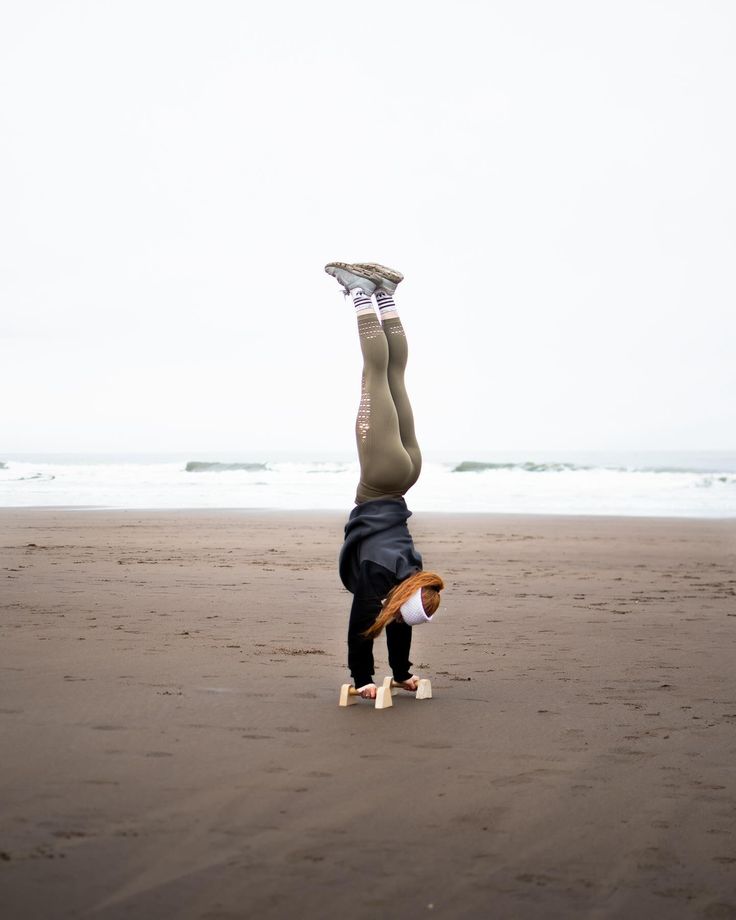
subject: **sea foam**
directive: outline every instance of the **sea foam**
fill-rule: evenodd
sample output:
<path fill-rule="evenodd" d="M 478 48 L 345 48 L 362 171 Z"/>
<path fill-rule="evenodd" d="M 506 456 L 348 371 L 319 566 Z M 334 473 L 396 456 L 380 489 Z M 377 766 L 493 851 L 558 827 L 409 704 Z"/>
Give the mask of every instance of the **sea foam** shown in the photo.
<path fill-rule="evenodd" d="M 416 511 L 736 517 L 736 456 L 700 455 L 696 461 L 683 456 L 566 458 L 551 457 L 437 460 L 425 457 L 421 478 L 406 497 L 411 508 Z M 343 459 L 271 458 L 266 454 L 259 458 L 197 460 L 136 457 L 56 457 L 49 455 L 8 457 L 0 467 L 0 507 L 56 506 L 114 508 L 190 508 L 327 509 L 348 511 L 353 504 L 359 475 L 358 462 Z"/>

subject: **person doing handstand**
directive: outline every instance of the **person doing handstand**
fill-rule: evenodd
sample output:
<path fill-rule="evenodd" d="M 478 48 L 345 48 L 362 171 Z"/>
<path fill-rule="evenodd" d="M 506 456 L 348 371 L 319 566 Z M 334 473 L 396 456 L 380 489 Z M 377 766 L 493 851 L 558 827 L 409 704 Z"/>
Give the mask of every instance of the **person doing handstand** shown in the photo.
<path fill-rule="evenodd" d="M 422 460 L 415 433 L 413 414 L 403 379 L 408 356 L 406 336 L 392 296 L 404 275 L 377 263 L 330 262 L 324 270 L 338 280 L 355 307 L 363 364 L 361 394 L 356 423 L 356 435 L 360 472 L 355 505 L 345 526 L 345 539 L 339 554 L 339 574 L 344 585 L 353 595 L 348 632 L 348 666 L 356 689 L 363 698 L 375 699 L 373 641 L 385 628 L 389 661 L 394 680 L 407 690 L 417 690 L 418 678 L 411 673 L 410 650 L 413 626 L 429 622 L 439 606 L 443 580 L 437 573 L 423 571 L 421 555 L 416 550 L 406 522 L 411 515 L 403 497 L 420 476 Z M 373 305 L 372 294 L 377 302 L 380 322 Z"/>

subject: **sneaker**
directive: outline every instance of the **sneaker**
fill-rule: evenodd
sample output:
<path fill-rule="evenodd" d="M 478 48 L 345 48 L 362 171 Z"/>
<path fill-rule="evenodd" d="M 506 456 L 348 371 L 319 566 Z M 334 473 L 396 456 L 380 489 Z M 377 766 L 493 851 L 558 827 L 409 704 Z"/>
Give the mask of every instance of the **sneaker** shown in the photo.
<path fill-rule="evenodd" d="M 399 283 L 403 280 L 404 276 L 398 271 L 376 263 L 355 263 L 352 268 L 369 273 L 372 278 L 377 281 L 377 288 L 385 291 L 389 294 L 393 294 Z"/>
<path fill-rule="evenodd" d="M 336 278 L 346 292 L 360 287 L 367 295 L 371 296 L 382 279 L 368 270 L 367 267 L 344 262 L 330 262 L 325 267 L 326 273 Z"/>

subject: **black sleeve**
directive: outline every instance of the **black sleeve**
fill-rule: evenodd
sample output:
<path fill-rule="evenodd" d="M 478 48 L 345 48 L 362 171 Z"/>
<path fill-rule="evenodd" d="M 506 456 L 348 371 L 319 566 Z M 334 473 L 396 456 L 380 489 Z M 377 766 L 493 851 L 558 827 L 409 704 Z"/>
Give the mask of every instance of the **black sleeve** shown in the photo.
<path fill-rule="evenodd" d="M 397 582 L 394 573 L 377 563 L 367 561 L 361 564 L 351 609 L 348 633 L 348 664 L 355 686 L 360 687 L 373 681 L 374 666 L 373 653 L 373 639 L 369 639 L 362 635 L 373 623 L 381 610 L 383 600 Z"/>
<path fill-rule="evenodd" d="M 412 627 L 402 622 L 393 621 L 387 625 L 386 630 L 389 664 L 392 671 L 394 680 L 402 682 L 407 680 L 412 674 L 411 669 L 412 663 L 409 658 L 412 635 Z"/>

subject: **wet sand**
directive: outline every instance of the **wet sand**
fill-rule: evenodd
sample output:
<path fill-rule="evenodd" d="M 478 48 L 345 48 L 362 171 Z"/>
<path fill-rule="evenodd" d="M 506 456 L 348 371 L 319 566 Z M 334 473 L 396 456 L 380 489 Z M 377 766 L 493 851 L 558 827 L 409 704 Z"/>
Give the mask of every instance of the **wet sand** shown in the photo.
<path fill-rule="evenodd" d="M 410 918 L 735 918 L 736 903 L 736 521 L 417 514 L 410 523 L 426 566 L 447 576 L 446 601 L 434 624 L 414 631 L 414 670 L 433 679 L 434 699 L 422 703 L 404 694 L 384 713 L 365 703 L 339 710 L 348 599 L 335 574 L 344 516 L 328 513 L 80 511 L 0 510 L 0 731 L 2 738 L 0 870 L 0 914 L 5 920 L 47 918 Z M 377 643 L 378 677 L 387 672 L 383 639 Z"/>

